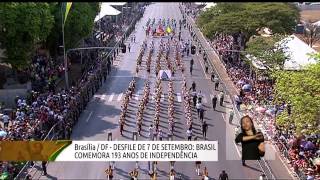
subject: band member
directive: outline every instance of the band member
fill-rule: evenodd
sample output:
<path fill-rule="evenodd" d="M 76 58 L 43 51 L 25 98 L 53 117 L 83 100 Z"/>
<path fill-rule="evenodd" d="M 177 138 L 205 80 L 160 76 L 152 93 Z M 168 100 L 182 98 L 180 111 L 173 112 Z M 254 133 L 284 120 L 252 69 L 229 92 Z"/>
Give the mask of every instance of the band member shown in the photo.
<path fill-rule="evenodd" d="M 142 121 L 138 121 L 137 126 L 138 124 L 138 133 L 140 137 L 141 135 L 142 125 Z"/>
<path fill-rule="evenodd" d="M 134 170 L 129 173 L 129 175 L 131 178 L 131 180 L 137 180 L 139 172 L 138 171 L 136 167 Z"/>
<path fill-rule="evenodd" d="M 205 166 L 202 174 L 202 179 L 204 180 L 208 180 L 209 178 L 209 176 L 208 171 L 206 167 Z"/>
<path fill-rule="evenodd" d="M 111 180 L 112 180 L 113 176 L 113 171 L 111 167 L 111 165 L 109 165 L 108 169 L 105 170 L 105 174 L 106 173 L 108 179 Z"/>
<path fill-rule="evenodd" d="M 151 180 L 157 180 L 157 172 L 154 172 L 150 174 L 149 173 Z"/>
<path fill-rule="evenodd" d="M 119 124 L 120 122 L 120 133 L 122 137 L 123 135 L 124 125 L 124 121 L 120 121 Z"/>
<path fill-rule="evenodd" d="M 174 169 L 171 169 L 169 173 L 170 180 L 174 180 L 175 178 L 176 173 L 175 173 Z"/>

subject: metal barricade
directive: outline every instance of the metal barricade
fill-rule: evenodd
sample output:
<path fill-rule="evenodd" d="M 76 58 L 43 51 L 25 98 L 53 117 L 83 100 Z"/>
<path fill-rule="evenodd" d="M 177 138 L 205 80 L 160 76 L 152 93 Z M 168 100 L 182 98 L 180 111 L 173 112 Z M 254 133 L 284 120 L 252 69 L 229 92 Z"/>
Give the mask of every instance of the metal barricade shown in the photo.
<path fill-rule="evenodd" d="M 14 179 L 16 180 L 21 179 L 26 179 L 26 178 L 28 174 L 28 172 L 27 172 L 30 167 L 31 163 L 31 161 L 28 161 L 22 168 L 18 174 Z M 55 130 L 56 126 L 57 128 L 57 124 L 58 123 L 54 124 L 52 128 L 50 129 L 48 133 L 42 141 L 51 140 L 55 137 L 56 137 Z M 35 163 L 31 168 L 31 170 L 35 168 Z"/>
<path fill-rule="evenodd" d="M 208 62 L 210 69 L 214 71 L 217 76 L 218 76 L 219 82 L 221 82 L 223 89 L 224 93 L 228 96 L 230 97 L 231 103 L 233 107 L 233 111 L 235 112 L 235 117 L 238 121 L 243 115 L 243 113 L 239 111 L 237 107 L 236 108 L 236 103 L 234 98 L 230 91 L 227 88 L 226 84 L 222 81 L 220 80 L 222 79 L 219 74 L 216 68 L 213 64 L 213 62 L 209 60 Z M 275 179 L 275 177 L 271 170 L 271 169 L 268 163 L 263 159 L 263 161 L 268 170 L 270 175 L 271 175 L 272 179 Z M 222 59 L 222 57 L 218 54 L 217 53 L 215 49 L 210 46 L 210 48 L 214 49 L 215 54 L 218 55 L 220 61 L 220 63 L 221 61 L 226 69 L 226 65 Z M 261 165 L 260 161 L 258 162 L 262 170 L 263 172 L 264 170 Z M 201 40 L 200 43 L 203 48 L 204 46 L 205 45 L 201 44 Z M 195 28 L 193 24 L 192 26 L 194 28 Z M 189 21 L 189 22 L 191 21 L 187 18 Z M 198 38 L 199 40 L 199 37 Z"/>
<path fill-rule="evenodd" d="M 59 139 L 61 135 L 65 136 L 65 132 L 60 131 L 58 124 L 57 122 L 49 131 L 43 140 L 43 141 L 48 140 L 50 140 Z M 35 169 L 36 163 L 30 168 L 30 166 L 31 162 L 29 160 L 22 168 L 14 179 L 16 180 L 19 179 L 26 179 L 28 174 L 29 167 L 31 172 Z M 89 94 L 85 95 L 86 97 L 86 101 L 89 101 L 88 99 L 90 99 L 93 95 L 95 90 L 97 90 L 97 86 L 99 89 L 100 87 L 101 86 L 93 83 L 91 83 L 85 86 Z M 124 37 L 132 32 L 134 26 L 138 19 L 142 17 L 142 15 L 138 14 L 132 21 L 123 36 Z M 118 41 L 112 50 L 104 56 L 103 56 L 98 59 L 98 63 L 100 61 L 104 61 L 105 64 L 106 62 L 107 57 L 113 53 L 119 46 L 120 41 Z M 99 75 L 98 73 L 101 72 L 102 67 L 101 63 L 99 67 L 95 68 L 94 76 Z M 88 75 L 88 71 L 87 71 L 82 74 L 82 75 L 78 82 L 79 85 L 84 78 Z M 39 170 L 36 170 L 31 177 L 33 177 L 38 171 Z M 80 113 L 85 108 L 83 107 L 80 108 Z M 69 120 L 69 116 L 65 118 Z M 73 121 L 78 121 L 75 119 L 73 119 Z M 73 125 L 76 122 L 72 122 Z M 99 64 L 94 65 L 98 66 Z M 83 103 L 87 104 L 87 102 Z M 93 81 L 88 81 L 91 82 Z M 70 116 L 73 117 L 75 116 Z"/>

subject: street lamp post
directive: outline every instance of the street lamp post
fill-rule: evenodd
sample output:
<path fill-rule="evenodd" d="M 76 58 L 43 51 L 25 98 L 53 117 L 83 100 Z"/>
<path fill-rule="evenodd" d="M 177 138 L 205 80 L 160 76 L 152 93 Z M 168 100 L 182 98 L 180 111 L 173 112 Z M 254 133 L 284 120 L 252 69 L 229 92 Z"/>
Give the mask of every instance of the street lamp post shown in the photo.
<path fill-rule="evenodd" d="M 63 52 L 64 64 L 65 80 L 66 85 L 66 89 L 69 89 L 68 71 L 68 64 L 66 56 L 65 40 L 64 29 L 65 24 L 64 21 L 62 7 L 61 5 L 61 9 L 62 23 L 62 34 L 63 38 L 62 36 L 63 42 Z"/>

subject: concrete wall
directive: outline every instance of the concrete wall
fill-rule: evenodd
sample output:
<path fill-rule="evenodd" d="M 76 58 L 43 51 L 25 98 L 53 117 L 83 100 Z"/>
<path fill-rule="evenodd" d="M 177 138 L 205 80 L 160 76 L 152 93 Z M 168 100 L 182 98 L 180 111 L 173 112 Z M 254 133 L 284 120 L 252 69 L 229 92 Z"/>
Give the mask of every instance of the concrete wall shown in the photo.
<path fill-rule="evenodd" d="M 298 5 L 298 8 L 301 10 L 320 10 L 320 5 Z"/>
<path fill-rule="evenodd" d="M 6 103 L 5 104 L 4 108 L 13 108 L 15 107 L 15 103 L 14 101 L 16 96 L 22 97 L 26 98 L 27 94 L 27 89 L 0 89 L 0 102 Z"/>

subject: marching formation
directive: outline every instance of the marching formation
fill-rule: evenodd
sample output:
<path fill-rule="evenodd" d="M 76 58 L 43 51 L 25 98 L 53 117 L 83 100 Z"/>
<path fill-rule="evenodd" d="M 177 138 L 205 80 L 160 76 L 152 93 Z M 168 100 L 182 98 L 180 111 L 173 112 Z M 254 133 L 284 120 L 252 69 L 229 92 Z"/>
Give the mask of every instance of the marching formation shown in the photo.
<path fill-rule="evenodd" d="M 145 84 L 145 86 L 143 92 L 143 97 L 141 101 L 140 102 L 139 107 L 138 105 L 137 120 L 136 118 L 137 122 L 136 123 L 139 136 L 141 136 L 142 124 L 144 110 L 146 106 L 149 101 L 150 87 L 150 81 L 147 81 Z"/>
<path fill-rule="evenodd" d="M 138 103 L 136 117 L 136 129 L 140 137 L 144 123 L 144 118 L 145 110 L 148 109 L 154 111 L 153 118 L 153 122 L 149 124 L 147 137 L 151 140 L 163 140 L 165 134 L 172 137 L 175 135 L 175 125 L 178 120 L 175 114 L 175 103 L 174 80 L 168 76 L 163 77 L 161 73 L 159 77 L 160 70 L 171 72 L 173 78 L 175 73 L 179 73 L 176 78 L 182 78 L 181 83 L 182 101 L 185 123 L 187 131 L 186 134 L 186 138 L 190 141 L 192 140 L 194 123 L 193 110 L 197 109 L 200 120 L 203 121 L 203 115 L 204 109 L 202 105 L 202 94 L 200 90 L 197 94 L 195 82 L 193 82 L 191 88 L 187 85 L 184 62 L 182 59 L 184 55 L 189 56 L 189 52 L 191 47 L 191 40 L 181 40 L 181 31 L 176 36 L 172 36 L 166 39 L 162 38 L 158 40 L 154 39 L 149 40 L 148 36 L 152 30 L 152 35 L 158 32 L 157 29 L 161 31 L 162 28 L 167 26 L 175 30 L 177 24 L 176 20 L 168 20 L 160 19 L 157 24 L 155 19 L 149 19 L 146 25 L 146 33 L 147 37 L 142 43 L 140 52 L 137 59 L 136 72 L 137 77 L 142 64 L 146 50 L 149 48 L 149 50 L 145 60 L 146 65 L 145 70 L 149 75 L 145 81 L 142 98 Z M 129 102 L 135 89 L 135 80 L 132 80 L 126 93 L 123 102 L 120 119 L 120 128 L 121 136 L 125 124 L 125 120 Z M 164 102 L 164 94 L 166 90 L 168 94 L 167 102 L 167 111 L 168 125 L 167 123 L 168 130 L 162 130 L 160 126 L 160 119 L 162 112 L 162 102 Z M 157 179 L 156 164 L 158 163 L 151 162 L 153 168 L 149 167 L 150 172 L 149 174 L 153 179 Z M 138 169 L 135 169 L 129 174 L 132 179 L 137 179 L 138 175 Z M 171 178 L 177 176 L 173 168 L 174 164 L 171 161 L 171 170 L 169 174 Z M 151 84 L 153 84 L 153 97 L 152 102 L 153 106 L 149 104 L 149 98 L 151 95 Z M 150 76 L 151 71 L 155 71 L 155 76 Z M 159 43 L 158 48 L 155 48 L 155 42 Z M 155 51 L 159 51 L 155 57 L 154 55 Z M 181 29 L 182 21 L 179 21 Z M 175 72 L 177 68 L 180 72 Z M 167 89 L 164 89 L 165 85 L 167 85 Z M 171 51 L 171 47 L 173 47 L 173 51 Z M 154 57 L 156 61 L 152 61 Z M 154 66 L 151 65 L 155 62 Z"/>
<path fill-rule="evenodd" d="M 155 102 L 155 107 L 154 124 L 153 122 L 154 126 L 153 134 L 152 135 L 150 131 L 150 138 L 152 139 L 156 138 L 156 136 L 160 130 L 159 131 L 160 117 L 160 112 L 161 108 L 160 106 L 162 91 L 161 80 L 158 78 L 155 84 Z"/>
<path fill-rule="evenodd" d="M 134 78 L 130 83 L 128 88 L 125 94 L 122 105 L 121 106 L 121 112 L 119 121 L 120 129 L 120 134 L 123 135 L 123 133 L 125 122 L 126 115 L 128 110 L 128 106 L 130 98 L 132 98 L 133 94 L 135 90 L 135 88 L 136 82 Z"/>

